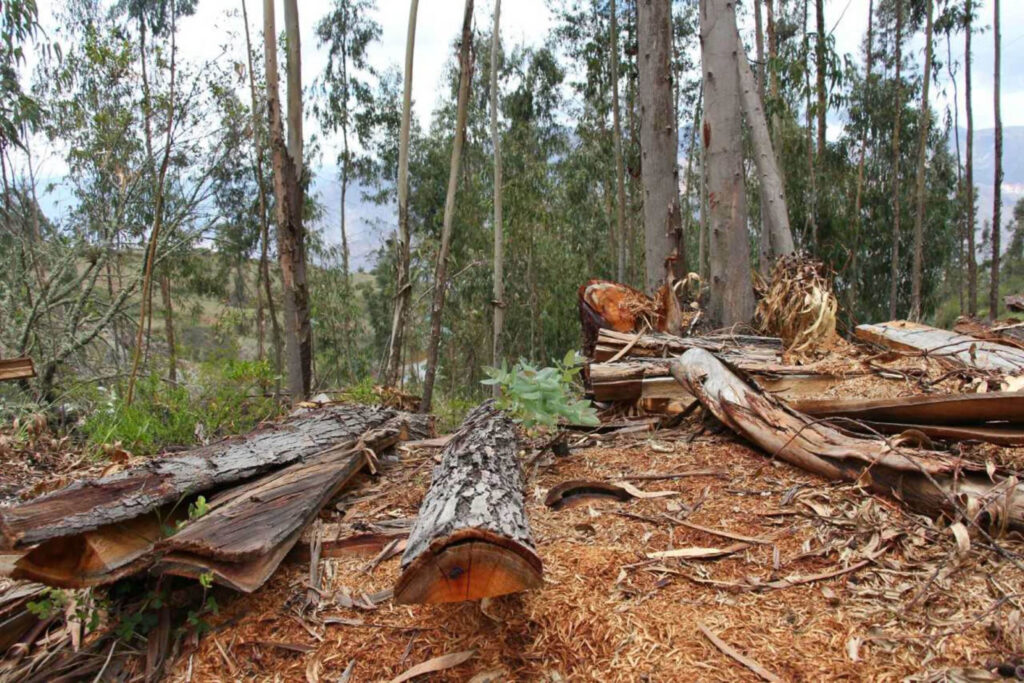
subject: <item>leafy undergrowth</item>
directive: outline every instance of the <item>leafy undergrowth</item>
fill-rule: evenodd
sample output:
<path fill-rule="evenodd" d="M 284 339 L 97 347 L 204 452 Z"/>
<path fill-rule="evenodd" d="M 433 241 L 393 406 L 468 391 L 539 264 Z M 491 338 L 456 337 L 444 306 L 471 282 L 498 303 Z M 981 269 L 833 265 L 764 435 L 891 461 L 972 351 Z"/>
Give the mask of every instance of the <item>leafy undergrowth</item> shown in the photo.
<path fill-rule="evenodd" d="M 225 361 L 200 365 L 180 382 L 171 383 L 155 375 L 142 378 L 137 385 L 133 402 L 128 405 L 123 387 L 99 389 L 96 409 L 92 410 L 81 427 L 82 434 L 89 443 L 98 448 L 108 444 L 117 444 L 137 455 L 148 455 L 172 446 L 186 446 L 229 435 L 246 433 L 262 421 L 280 414 L 280 405 L 266 389 L 274 383 L 273 373 L 268 363 L 255 361 Z"/>

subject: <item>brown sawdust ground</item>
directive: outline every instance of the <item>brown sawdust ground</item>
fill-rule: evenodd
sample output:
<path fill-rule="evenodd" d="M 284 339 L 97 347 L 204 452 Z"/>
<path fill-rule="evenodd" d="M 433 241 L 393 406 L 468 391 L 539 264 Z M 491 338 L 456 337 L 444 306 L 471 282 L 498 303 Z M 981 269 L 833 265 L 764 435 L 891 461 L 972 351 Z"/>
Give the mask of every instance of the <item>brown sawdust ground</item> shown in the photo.
<path fill-rule="evenodd" d="M 462 681 L 479 672 L 500 670 L 497 680 L 747 680 L 755 677 L 716 649 L 697 629 L 697 622 L 786 680 L 863 679 L 890 680 L 957 667 L 981 667 L 1013 659 L 1024 647 L 1020 622 L 1013 613 L 1024 590 L 1024 575 L 998 555 L 976 544 L 960 557 L 950 532 L 931 520 L 902 511 L 899 505 L 847 485 L 830 484 L 782 463 L 774 463 L 726 435 L 703 435 L 688 443 L 689 430 L 619 437 L 534 466 L 528 471 L 528 512 L 545 572 L 544 588 L 490 602 L 408 607 L 385 602 L 371 612 L 337 606 L 331 596 L 370 594 L 390 588 L 399 574 L 396 556 L 365 572 L 370 555 L 324 559 L 324 602 L 316 616 L 299 619 L 309 567 L 301 562 L 286 563 L 259 592 L 225 601 L 210 633 L 171 667 L 168 680 L 335 680 L 354 660 L 353 681 L 389 680 L 414 665 L 440 655 L 475 649 L 475 658 L 430 680 Z M 725 478 L 704 476 L 634 483 L 647 491 L 676 490 L 677 496 L 620 502 L 600 499 L 557 511 L 544 507 L 544 495 L 551 486 L 570 479 L 614 480 L 629 474 L 705 469 L 723 469 Z M 373 509 L 376 519 L 415 516 L 436 451 L 407 452 L 364 490 L 380 495 L 349 511 L 349 519 Z M 644 553 L 691 546 L 725 546 L 734 542 L 676 525 L 664 515 L 771 541 L 718 560 L 648 560 Z M 750 590 L 756 583 L 841 569 L 886 548 L 874 563 L 858 571 L 824 581 L 765 591 Z M 293 652 L 256 641 L 298 644 L 312 649 L 309 653 Z M 361 620 L 363 625 L 321 624 L 324 616 Z M 1024 552 L 1024 543 L 1002 540 L 1009 552 Z"/>

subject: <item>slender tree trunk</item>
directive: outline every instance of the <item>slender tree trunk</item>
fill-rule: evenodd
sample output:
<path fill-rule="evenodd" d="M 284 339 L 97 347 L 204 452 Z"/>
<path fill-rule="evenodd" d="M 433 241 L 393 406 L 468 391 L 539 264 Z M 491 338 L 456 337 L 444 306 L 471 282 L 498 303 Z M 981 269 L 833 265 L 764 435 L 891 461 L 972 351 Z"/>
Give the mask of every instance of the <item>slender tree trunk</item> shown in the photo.
<path fill-rule="evenodd" d="M 709 261 L 710 204 L 708 192 L 709 183 L 708 164 L 708 149 L 702 140 L 700 155 L 700 220 L 698 238 L 698 271 L 703 287 L 707 287 L 710 278 Z M 702 101 L 706 100 L 704 87 L 702 87 L 701 96 Z M 695 126 L 700 125 L 695 120 Z"/>
<path fill-rule="evenodd" d="M 411 258 L 411 235 L 409 227 L 408 197 L 409 144 L 411 112 L 411 94 L 413 75 L 413 61 L 418 0 L 411 0 L 407 34 L 403 96 L 403 110 L 400 132 L 398 177 L 397 178 L 399 229 L 397 290 L 390 338 L 383 372 L 384 382 L 387 386 L 395 386 L 401 378 L 402 354 L 405 327 L 411 298 L 410 264 Z"/>
<path fill-rule="evenodd" d="M 999 317 L 1000 303 L 999 294 L 1001 250 L 1001 233 L 1002 229 L 1001 214 L 1002 203 L 1001 188 L 1004 176 L 1003 167 L 1003 130 L 1001 114 L 1001 47 L 1000 0 L 993 0 L 994 67 L 993 72 L 995 131 L 995 159 L 992 234 L 992 250 L 989 304 L 989 319 L 994 320 Z"/>
<path fill-rule="evenodd" d="M 952 111 L 955 148 L 956 148 L 957 193 L 958 203 L 962 204 L 964 196 L 963 188 L 962 155 L 959 132 L 959 96 L 955 70 L 955 63 L 952 56 L 951 37 L 953 31 L 947 31 L 946 36 L 948 76 L 953 88 L 954 100 Z M 965 220 L 960 220 L 959 224 L 960 228 L 958 238 L 958 266 L 959 314 L 963 315 L 966 309 L 965 302 L 965 280 L 964 275 L 966 224 Z M 947 104 L 947 113 L 950 108 Z M 961 211 L 962 216 L 966 214 Z"/>
<path fill-rule="evenodd" d="M 895 104 L 895 119 L 893 133 L 893 162 L 892 175 L 893 211 L 891 257 L 891 275 L 889 317 L 894 320 L 897 316 L 897 310 L 900 270 L 899 265 L 900 251 L 899 247 L 901 212 L 901 160 L 900 135 L 903 104 L 901 67 L 902 59 L 903 0 L 895 0 L 896 8 L 895 53 L 895 74 L 897 98 Z"/>
<path fill-rule="evenodd" d="M 826 145 L 826 121 L 827 109 L 826 70 L 824 0 L 815 0 L 816 22 L 816 73 L 817 107 L 817 156 L 818 168 L 820 172 Z"/>
<path fill-rule="evenodd" d="M 261 132 L 259 107 L 255 77 L 255 70 L 247 14 L 246 1 L 242 0 L 242 7 L 245 32 L 251 103 L 251 111 L 253 131 L 253 170 L 258 191 L 258 208 L 260 215 L 260 245 L 259 278 L 267 311 L 271 320 L 272 342 L 274 346 L 274 364 L 275 376 L 280 378 L 282 372 L 282 335 L 276 314 L 269 263 L 269 224 L 267 192 L 263 167 L 264 157 Z M 280 379 L 276 383 L 276 393 L 280 393 Z M 265 323 L 263 321 L 261 335 L 265 335 Z"/>
<path fill-rule="evenodd" d="M 465 133 L 472 66 L 470 56 L 472 37 L 471 29 L 474 0 L 466 0 L 460 47 L 460 74 L 456 121 L 441 238 L 435 273 L 426 369 L 420 412 L 429 412 L 431 408 L 433 388 L 436 376 L 443 310 L 447 283 L 447 263 L 453 223 L 460 162 Z"/>
<path fill-rule="evenodd" d="M 815 251 L 818 247 L 817 198 L 817 172 L 815 162 L 815 150 L 813 136 L 813 120 L 811 98 L 810 69 L 805 67 L 804 71 L 806 150 L 807 173 L 809 194 L 806 208 L 807 224 L 805 228 L 809 227 L 811 236 L 810 241 L 810 248 Z M 809 0 L 804 0 L 803 7 L 803 50 L 806 59 L 810 60 L 809 23 Z"/>
<path fill-rule="evenodd" d="M 496 368 L 500 361 L 502 350 L 501 339 L 504 320 L 504 284 L 503 279 L 504 257 L 503 253 L 502 176 L 501 142 L 498 124 L 498 56 L 501 0 L 495 0 L 494 21 L 492 36 L 490 75 L 491 132 L 494 149 L 494 188 L 493 192 L 494 210 L 493 295 L 494 299 L 492 355 L 492 363 Z M 500 388 L 496 384 L 492 389 L 495 397 L 500 396 Z"/>
<path fill-rule="evenodd" d="M 925 57 L 921 101 L 915 190 L 916 194 L 916 205 L 914 229 L 914 249 L 912 279 L 912 295 L 910 316 L 911 320 L 920 321 L 922 308 L 923 229 L 925 206 L 925 189 L 928 133 L 930 120 L 929 88 L 931 77 L 933 50 L 933 0 L 926 0 Z"/>
<path fill-rule="evenodd" d="M 672 43 L 668 20 L 671 0 L 638 0 L 638 37 L 640 48 L 638 56 L 639 92 L 641 103 L 641 171 L 644 193 L 645 288 L 650 292 L 655 291 L 664 279 L 668 266 L 680 275 L 685 259 L 685 244 L 681 239 L 681 219 L 679 205 L 677 157 L 678 142 L 672 97 L 671 68 Z M 668 260 L 675 258 L 674 265 Z"/>
<path fill-rule="evenodd" d="M 701 52 L 705 94 L 704 119 L 702 133 L 708 164 L 708 190 L 710 201 L 710 315 L 712 320 L 724 326 L 750 322 L 755 310 L 751 274 L 742 153 L 741 106 L 737 54 L 735 7 L 732 0 L 700 0 Z"/>
<path fill-rule="evenodd" d="M 762 205 L 761 210 L 763 224 L 762 231 L 768 235 L 767 243 L 769 247 L 763 254 L 768 263 L 777 257 L 792 254 L 795 250 L 788 215 L 783 183 L 777 165 L 761 100 L 737 29 L 735 33 L 737 65 L 742 106 L 747 122 L 754 148 L 754 158 L 758 175 Z"/>
<path fill-rule="evenodd" d="M 862 206 L 868 130 L 869 126 L 866 120 L 861 133 L 854 207 L 854 219 L 853 223 L 854 237 L 851 246 L 849 298 L 847 302 L 847 310 L 852 315 L 858 300 L 859 278 L 860 274 L 859 261 L 860 241 L 863 227 Z M 873 60 L 873 32 L 874 0 L 870 0 L 867 33 L 865 79 L 863 102 L 863 106 L 866 111 L 871 103 L 870 98 Z"/>
<path fill-rule="evenodd" d="M 167 104 L 166 135 L 161 163 L 153 179 L 154 204 L 153 211 L 153 219 L 146 258 L 140 309 L 140 317 L 136 335 L 135 348 L 126 396 L 126 405 L 132 405 L 134 393 L 143 347 L 143 334 L 146 321 L 151 314 L 152 281 L 161 229 L 163 225 L 163 210 L 165 181 L 170 161 L 174 127 L 176 68 L 176 5 L 171 1 L 171 41 L 169 75 L 169 96 Z M 154 162 L 151 141 L 151 133 L 147 133 L 149 162 Z"/>
<path fill-rule="evenodd" d="M 610 0 L 610 47 L 611 69 L 613 136 L 616 171 L 616 215 L 617 255 L 617 279 L 620 283 L 625 281 L 627 242 L 625 222 L 626 197 L 625 190 L 625 178 L 620 115 L 618 66 L 619 68 L 618 27 L 616 0 Z"/>
<path fill-rule="evenodd" d="M 768 71 L 768 91 L 770 99 L 773 103 L 771 119 L 771 130 L 773 143 L 776 149 L 778 162 L 778 148 L 780 144 L 781 126 L 779 116 L 776 110 L 779 97 L 779 82 L 777 70 L 773 67 L 778 55 L 778 38 L 776 30 L 775 13 L 775 0 L 765 0 L 766 14 L 766 24 L 768 44 L 768 60 L 773 66 Z"/>
<path fill-rule="evenodd" d="M 967 212 L 967 258 L 968 280 L 967 311 L 969 316 L 976 317 L 978 312 L 977 306 L 978 294 L 976 250 L 974 181 L 973 172 L 973 142 L 974 136 L 972 90 L 972 43 L 973 0 L 965 0 L 965 89 L 966 143 L 965 155 L 966 159 L 965 177 Z"/>
<path fill-rule="evenodd" d="M 312 343 L 308 312 L 308 289 L 306 284 L 304 232 L 301 219 L 303 198 L 299 175 L 302 171 L 301 70 L 296 0 L 285 0 L 285 18 L 287 42 L 288 84 L 288 139 L 286 147 L 280 100 L 275 18 L 273 0 L 264 0 L 264 56 L 266 68 L 267 98 L 278 228 L 278 253 L 284 291 L 285 329 L 285 350 L 288 386 L 293 402 L 303 400 L 308 394 L 311 382 L 311 355 Z"/>
<path fill-rule="evenodd" d="M 169 275 L 165 273 L 160 277 L 160 283 L 162 302 L 164 308 L 165 328 L 166 341 L 168 346 L 168 379 L 172 382 L 176 382 L 177 378 L 177 361 L 175 335 L 173 319 L 173 306 L 171 294 L 171 281 Z"/>
<path fill-rule="evenodd" d="M 756 82 L 760 99 L 763 101 L 766 97 L 766 75 L 765 52 L 765 40 L 761 6 L 761 0 L 753 0 L 753 9 L 755 24 L 755 47 L 757 63 L 756 66 Z"/>

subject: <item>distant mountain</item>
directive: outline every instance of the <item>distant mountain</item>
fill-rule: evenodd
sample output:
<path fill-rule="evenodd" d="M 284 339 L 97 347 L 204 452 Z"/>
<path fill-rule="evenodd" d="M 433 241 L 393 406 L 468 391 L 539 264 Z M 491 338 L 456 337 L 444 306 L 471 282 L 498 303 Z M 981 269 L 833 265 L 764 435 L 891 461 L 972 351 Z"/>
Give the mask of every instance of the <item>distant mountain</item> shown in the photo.
<path fill-rule="evenodd" d="M 1003 128 L 1003 160 L 1004 178 L 1002 186 L 1002 216 L 1004 227 L 1012 217 L 1013 207 L 1024 194 L 1024 125 Z M 974 179 L 978 192 L 978 206 L 979 228 L 982 220 L 991 220 L 994 189 L 995 156 L 994 151 L 994 129 L 975 130 L 974 141 Z M 960 129 L 959 136 L 962 157 L 966 154 L 966 130 Z M 951 139 L 951 150 L 955 153 L 955 139 Z"/>
<path fill-rule="evenodd" d="M 363 199 L 364 187 L 350 182 L 346 194 L 346 219 L 351 265 L 354 270 L 372 265 L 374 251 L 381 246 L 385 237 L 397 228 L 397 207 L 393 205 L 379 205 Z M 310 190 L 324 209 L 323 217 L 311 227 L 321 233 L 328 244 L 335 245 L 340 244 L 340 198 L 341 190 L 337 170 L 332 167 L 320 167 L 314 171 Z"/>

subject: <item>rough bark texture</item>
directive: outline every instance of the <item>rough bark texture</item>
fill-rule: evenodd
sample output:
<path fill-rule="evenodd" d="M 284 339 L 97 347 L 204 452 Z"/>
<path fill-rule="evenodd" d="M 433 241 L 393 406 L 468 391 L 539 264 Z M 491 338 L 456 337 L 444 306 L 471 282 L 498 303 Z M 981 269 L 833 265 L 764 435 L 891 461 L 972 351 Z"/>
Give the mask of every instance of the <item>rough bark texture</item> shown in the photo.
<path fill-rule="evenodd" d="M 278 254 L 284 291 L 285 351 L 288 388 L 294 402 L 307 396 L 311 384 L 312 342 L 309 314 L 309 300 L 306 279 L 305 236 L 302 220 L 303 196 L 299 180 L 302 168 L 301 91 L 297 14 L 294 0 L 285 0 L 286 30 L 288 34 L 288 140 L 286 144 L 280 103 L 276 32 L 273 1 L 264 0 L 264 48 L 270 140 L 272 155 L 276 215 L 278 226 Z"/>
<path fill-rule="evenodd" d="M 907 321 L 895 321 L 874 325 L 861 325 L 856 328 L 855 335 L 859 339 L 897 350 L 920 352 L 953 365 L 983 371 L 991 371 L 1017 375 L 1024 372 L 1024 351 L 1001 344 L 987 341 Z"/>
<path fill-rule="evenodd" d="M 700 0 L 701 53 L 704 82 L 704 103 L 703 142 L 707 152 L 707 164 L 709 204 L 710 318 L 723 326 L 749 322 L 754 314 L 754 296 L 751 275 L 742 153 L 741 106 L 738 80 L 735 6 L 731 0 Z"/>
<path fill-rule="evenodd" d="M 927 156 L 927 146 L 930 117 L 929 89 L 931 78 L 933 50 L 933 22 L 934 0 L 926 0 L 925 57 L 922 85 L 917 162 L 915 181 L 915 197 L 914 248 L 912 272 L 912 290 L 910 318 L 914 320 L 920 320 L 922 307 L 923 247 L 923 229 L 925 206 L 925 176 Z"/>
<path fill-rule="evenodd" d="M 742 105 L 751 136 L 760 189 L 763 230 L 768 234 L 767 249 L 762 251 L 768 262 L 760 264 L 763 269 L 780 256 L 792 254 L 795 250 L 788 214 L 782 178 L 778 168 L 770 137 L 759 89 L 755 82 L 737 30 L 737 63 Z"/>
<path fill-rule="evenodd" d="M 397 290 L 391 331 L 383 375 L 385 386 L 395 386 L 403 379 L 401 358 L 406 320 L 411 299 L 411 234 L 409 225 L 408 189 L 409 147 L 414 51 L 418 0 L 411 0 L 407 35 L 403 92 L 403 108 L 399 144 L 399 163 L 397 184 L 398 200 L 399 233 Z"/>
<path fill-rule="evenodd" d="M 294 417 L 283 424 L 260 429 L 241 439 L 225 440 L 178 455 L 154 459 L 141 466 L 96 480 L 80 482 L 21 505 L 0 510 L 0 526 L 3 548 L 24 547 L 44 540 L 76 534 L 140 516 L 165 504 L 178 502 L 187 495 L 194 495 L 218 486 L 246 479 L 307 459 L 341 443 L 350 442 L 395 416 L 395 410 L 345 404 Z"/>
<path fill-rule="evenodd" d="M 984 466 L 971 464 L 942 452 L 893 446 L 884 440 L 856 436 L 837 430 L 790 409 L 781 402 L 748 385 L 711 354 L 696 348 L 687 352 L 673 365 L 673 374 L 716 418 L 771 456 L 830 479 L 856 482 L 877 492 L 892 496 L 914 508 L 929 513 L 941 512 L 956 519 L 964 510 L 975 519 L 990 521 L 997 528 L 1024 529 L 1024 497 L 1016 478 L 998 469 L 989 476 Z"/>
<path fill-rule="evenodd" d="M 472 44 L 472 32 L 473 0 L 466 0 L 460 47 L 460 75 L 456 119 L 440 245 L 436 263 L 430 319 L 430 335 L 428 341 L 427 358 L 421 407 L 421 412 L 429 412 L 437 369 L 443 311 L 447 286 L 447 263 L 449 254 L 462 149 L 464 144 L 472 66 L 470 55 Z"/>
<path fill-rule="evenodd" d="M 442 602 L 476 599 L 537 587 L 541 581 L 541 563 L 535 552 L 529 525 L 525 512 L 524 489 L 525 482 L 518 456 L 519 442 L 516 425 L 489 401 L 471 412 L 443 451 L 441 463 L 435 467 L 431 485 L 422 503 L 402 560 L 403 573 L 395 587 L 395 598 L 399 603 Z"/>
<path fill-rule="evenodd" d="M 993 29 L 994 51 L 993 85 L 995 130 L 994 150 L 995 158 L 993 206 L 992 217 L 992 246 L 988 319 L 993 320 L 998 318 L 1000 305 L 999 289 L 1000 277 L 1002 223 L 1001 219 L 1002 199 L 1001 186 L 1004 178 L 1003 165 L 1003 130 L 1001 112 L 1001 47 L 1000 4 L 999 0 L 993 0 Z"/>
<path fill-rule="evenodd" d="M 641 122 L 641 170 L 643 194 L 645 262 L 645 287 L 648 293 L 654 292 L 664 280 L 667 260 L 674 254 L 678 256 L 674 269 L 677 276 L 684 275 L 685 253 L 681 235 L 681 217 L 679 203 L 677 150 L 678 142 L 672 90 L 670 14 L 671 6 L 669 0 L 637 0 L 639 53 L 637 57 Z"/>

